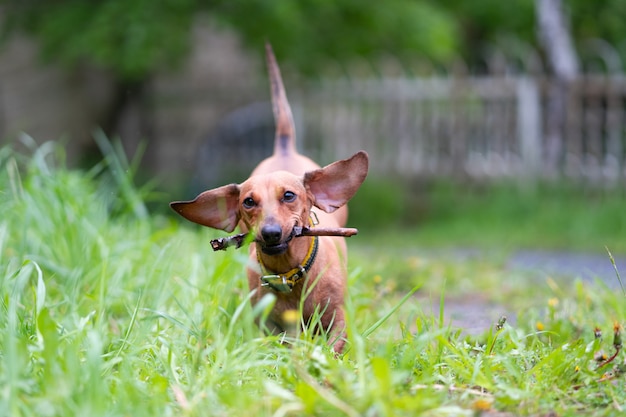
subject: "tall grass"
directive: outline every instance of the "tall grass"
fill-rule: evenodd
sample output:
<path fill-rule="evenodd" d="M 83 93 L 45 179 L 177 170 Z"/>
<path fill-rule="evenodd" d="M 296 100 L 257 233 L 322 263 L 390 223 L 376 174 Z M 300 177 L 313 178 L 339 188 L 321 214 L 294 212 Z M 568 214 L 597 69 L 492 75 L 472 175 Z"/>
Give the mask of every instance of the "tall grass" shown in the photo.
<path fill-rule="evenodd" d="M 609 376 L 613 363 L 600 370 L 593 356 L 601 350 L 612 354 L 612 323 L 623 323 L 626 312 L 623 296 L 597 286 L 590 290 L 580 284 L 572 291 L 555 286 L 543 290 L 547 297 L 558 299 L 520 315 L 517 327 L 486 328 L 483 335 L 469 337 L 449 327 L 442 317 L 432 317 L 407 293 L 435 275 L 456 275 L 459 271 L 429 264 L 406 274 L 401 292 L 391 284 L 399 278 L 391 266 L 383 278 L 352 263 L 346 311 L 349 325 L 347 354 L 336 357 L 326 345 L 324 336 L 304 333 L 283 343 L 282 336 L 267 336 L 258 327 L 273 300 L 252 309 L 244 273 L 245 252 L 211 253 L 208 244 L 215 231 L 190 227 L 173 218 L 151 215 L 143 208 L 149 191 L 132 186 L 132 164 L 101 136 L 101 145 L 106 151 L 104 162 L 87 171 L 67 170 L 60 147 L 48 143 L 23 156 L 7 147 L 0 149 L 0 385 L 0 414 L 10 416 L 119 416 L 380 415 L 471 415 L 487 410 L 503 410 L 521 414 L 585 412 L 610 415 L 626 405 L 623 395 L 624 378 L 619 367 Z M 604 330 L 604 339 L 594 338 L 593 329 L 597 325 Z M 480 280 L 479 270 L 463 271 Z M 621 354 L 614 362 L 623 367 Z"/>

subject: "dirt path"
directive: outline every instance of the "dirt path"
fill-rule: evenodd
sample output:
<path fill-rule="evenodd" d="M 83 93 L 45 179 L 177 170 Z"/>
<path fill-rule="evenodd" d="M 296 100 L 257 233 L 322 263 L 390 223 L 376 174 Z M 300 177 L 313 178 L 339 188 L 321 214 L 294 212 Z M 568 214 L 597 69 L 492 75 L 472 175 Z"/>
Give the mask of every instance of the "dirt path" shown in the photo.
<path fill-rule="evenodd" d="M 531 280 L 543 281 L 548 276 L 560 282 L 572 281 L 578 279 L 591 283 L 601 281 L 608 287 L 616 290 L 621 288 L 615 269 L 608 255 L 583 254 L 570 252 L 542 251 L 526 251 L 517 251 L 509 257 L 506 263 L 506 268 L 511 271 L 522 272 Z M 479 294 L 472 294 L 467 296 L 446 299 L 444 312 L 446 323 L 462 330 L 466 334 L 476 336 L 484 333 L 498 321 L 501 316 L 505 315 L 509 324 L 515 325 L 517 317 L 516 312 L 506 305 L 493 303 Z M 626 286 L 626 257 L 615 257 L 615 264 L 621 276 L 622 282 Z M 439 300 L 421 300 L 424 305 L 431 303 L 431 312 L 436 318 L 439 314 Z M 462 253 L 467 255 L 467 250 Z"/>
<path fill-rule="evenodd" d="M 559 251 L 524 250 L 516 252 L 509 258 L 508 267 L 514 270 L 532 271 L 567 279 L 579 278 L 592 283 L 596 279 L 603 281 L 609 288 L 619 288 L 620 286 L 614 267 L 611 262 L 608 254 L 601 255 L 595 254 L 587 254 Z M 622 283 L 626 278 L 626 257 L 615 257 L 615 263 L 622 278 Z"/>

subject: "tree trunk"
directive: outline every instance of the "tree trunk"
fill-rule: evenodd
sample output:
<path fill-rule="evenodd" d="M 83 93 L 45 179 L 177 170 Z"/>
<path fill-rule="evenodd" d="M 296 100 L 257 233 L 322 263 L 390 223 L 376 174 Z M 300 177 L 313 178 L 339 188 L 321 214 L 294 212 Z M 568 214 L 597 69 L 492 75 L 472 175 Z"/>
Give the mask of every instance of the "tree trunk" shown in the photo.
<path fill-rule="evenodd" d="M 553 82 L 549 83 L 550 87 L 548 94 L 546 129 L 546 160 L 548 169 L 555 173 L 560 171 L 564 157 L 565 147 L 565 129 L 567 114 L 567 105 L 569 96 L 570 86 L 579 72 L 579 66 L 577 56 L 563 10 L 562 0 L 536 0 L 536 4 L 539 32 L 539 39 L 544 51 L 553 74 Z"/>
<path fill-rule="evenodd" d="M 109 140 L 120 139 L 126 154 L 130 160 L 134 156 L 143 140 L 147 146 L 153 137 L 153 126 L 149 98 L 149 82 L 144 80 L 132 82 L 116 79 L 113 84 L 111 100 L 107 105 L 106 109 L 97 122 L 98 126 L 102 129 Z M 91 144 L 83 149 L 83 163 L 89 166 L 102 159 L 101 151 L 92 140 Z M 141 155 L 143 160 L 149 164 L 150 154 L 150 149 L 148 145 L 145 150 L 146 154 Z"/>

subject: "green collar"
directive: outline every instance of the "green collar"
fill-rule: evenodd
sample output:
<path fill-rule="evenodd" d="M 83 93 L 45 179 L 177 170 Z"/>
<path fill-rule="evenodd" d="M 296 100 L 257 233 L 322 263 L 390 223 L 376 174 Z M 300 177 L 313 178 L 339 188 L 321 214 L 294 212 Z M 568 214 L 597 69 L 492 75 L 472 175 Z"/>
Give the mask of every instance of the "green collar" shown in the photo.
<path fill-rule="evenodd" d="M 278 292 L 285 293 L 291 292 L 295 284 L 304 277 L 309 271 L 315 259 L 318 250 L 319 242 L 319 238 L 314 236 L 302 264 L 282 274 L 270 274 L 262 261 L 259 251 L 257 249 L 257 258 L 263 274 L 261 277 L 262 285 L 270 288 Z"/>

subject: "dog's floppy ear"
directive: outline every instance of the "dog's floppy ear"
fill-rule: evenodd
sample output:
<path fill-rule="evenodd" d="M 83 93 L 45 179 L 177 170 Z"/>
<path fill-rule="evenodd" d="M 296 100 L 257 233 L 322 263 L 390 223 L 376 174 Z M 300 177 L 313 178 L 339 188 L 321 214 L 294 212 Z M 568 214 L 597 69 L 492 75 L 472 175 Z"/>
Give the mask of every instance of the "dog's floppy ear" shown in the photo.
<path fill-rule="evenodd" d="M 171 202 L 170 207 L 182 216 L 191 221 L 206 226 L 223 230 L 227 232 L 232 232 L 239 221 L 239 186 L 236 184 L 231 184 L 203 192 L 193 200 L 189 201 Z"/>
<path fill-rule="evenodd" d="M 338 161 L 319 169 L 305 173 L 304 178 L 304 185 L 312 196 L 314 205 L 328 213 L 332 213 L 349 201 L 356 192 L 366 177 L 368 170 L 368 155 L 365 151 L 360 151 L 348 159 Z"/>

